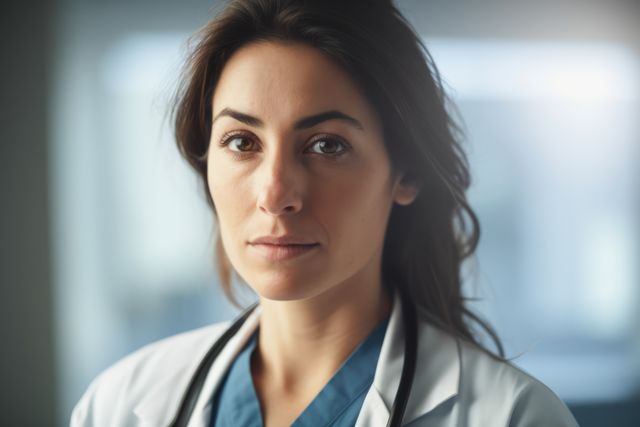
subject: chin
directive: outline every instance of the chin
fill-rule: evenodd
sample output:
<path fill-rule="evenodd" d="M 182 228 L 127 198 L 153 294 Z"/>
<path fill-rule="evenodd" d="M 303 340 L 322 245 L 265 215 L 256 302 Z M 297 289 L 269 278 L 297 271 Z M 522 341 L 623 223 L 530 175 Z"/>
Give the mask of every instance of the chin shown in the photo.
<path fill-rule="evenodd" d="M 310 274 L 306 273 L 302 274 L 297 274 L 278 272 L 263 272 L 254 277 L 248 277 L 247 284 L 262 298 L 277 301 L 290 301 L 307 299 L 321 293 L 321 287 L 317 280 L 309 280 Z"/>

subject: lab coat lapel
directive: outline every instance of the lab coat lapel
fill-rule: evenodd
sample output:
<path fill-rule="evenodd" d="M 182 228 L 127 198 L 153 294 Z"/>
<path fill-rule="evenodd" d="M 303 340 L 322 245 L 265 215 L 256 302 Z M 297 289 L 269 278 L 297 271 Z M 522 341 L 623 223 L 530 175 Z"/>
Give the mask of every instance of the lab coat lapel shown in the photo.
<path fill-rule="evenodd" d="M 168 426 L 177 412 L 178 408 L 188 384 L 192 376 L 207 350 L 212 346 L 219 337 L 219 335 L 212 338 L 204 353 L 194 358 L 194 362 L 173 376 L 167 378 L 150 390 L 139 404 L 135 407 L 134 412 L 140 420 L 142 426 Z M 213 393 L 233 361 L 257 327 L 261 310 L 259 305 L 250 315 L 238 331 L 225 346 L 214 362 L 208 374 L 191 417 L 188 427 L 207 427 L 210 415 Z"/>
<path fill-rule="evenodd" d="M 418 353 L 416 371 L 404 419 L 404 425 L 428 413 L 445 401 L 457 395 L 460 381 L 460 350 L 456 339 L 424 320 L 419 320 L 418 335 Z M 394 296 L 393 308 L 381 350 L 373 383 L 366 396 L 355 427 L 379 427 L 386 426 L 389 415 L 389 410 L 395 398 L 400 379 L 404 357 L 404 331 L 401 300 L 396 292 Z M 170 423 L 177 410 L 190 379 L 197 366 L 206 352 L 219 336 L 215 336 L 203 352 L 182 370 L 155 386 L 134 409 L 143 426 L 165 426 Z M 257 327 L 261 310 L 259 305 L 224 348 L 210 369 L 196 405 L 188 427 L 206 427 L 211 413 L 211 399 L 214 391 L 235 358 Z"/>
<path fill-rule="evenodd" d="M 418 353 L 416 370 L 410 396 L 405 413 L 403 424 L 407 424 L 431 411 L 444 402 L 457 395 L 460 381 L 460 352 L 457 339 L 419 318 L 418 333 Z M 363 403 L 356 427 L 386 427 L 391 406 L 395 399 L 401 375 L 404 358 L 404 331 L 401 300 L 396 292 L 392 311 L 379 358 L 373 383 Z"/>

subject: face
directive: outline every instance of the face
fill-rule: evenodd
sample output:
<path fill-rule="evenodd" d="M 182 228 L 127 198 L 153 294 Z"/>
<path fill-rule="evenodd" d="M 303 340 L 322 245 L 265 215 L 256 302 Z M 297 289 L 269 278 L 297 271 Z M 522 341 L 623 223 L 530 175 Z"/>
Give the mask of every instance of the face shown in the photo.
<path fill-rule="evenodd" d="M 382 247 L 389 214 L 393 203 L 407 204 L 414 200 L 415 190 L 400 183 L 401 176 L 392 176 L 378 117 L 343 69 L 320 52 L 306 45 L 274 42 L 256 42 L 239 49 L 226 63 L 213 95 L 213 123 L 208 156 L 208 183 L 217 214 L 219 230 L 226 253 L 235 270 L 261 297 L 276 300 L 306 299 L 342 287 L 379 284 Z"/>

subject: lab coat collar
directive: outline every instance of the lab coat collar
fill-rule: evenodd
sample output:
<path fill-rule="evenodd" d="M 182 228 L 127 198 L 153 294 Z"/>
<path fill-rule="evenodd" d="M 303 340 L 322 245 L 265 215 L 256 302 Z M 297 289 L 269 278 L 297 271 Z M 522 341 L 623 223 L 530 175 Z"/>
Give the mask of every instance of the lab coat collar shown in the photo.
<path fill-rule="evenodd" d="M 426 414 L 458 394 L 460 378 L 461 362 L 459 343 L 456 339 L 430 323 L 419 318 L 416 370 L 409 399 L 402 424 L 407 424 Z M 370 427 L 386 426 L 392 404 L 395 399 L 400 380 L 404 358 L 404 346 L 405 342 L 401 299 L 396 291 L 394 295 L 393 308 L 381 350 L 373 383 L 365 399 L 356 427 Z"/>
<path fill-rule="evenodd" d="M 205 353 L 210 349 L 228 326 L 224 326 L 218 333 L 212 334 L 201 354 L 193 354 L 194 363 L 172 376 L 168 377 L 152 389 L 148 393 L 134 409 L 134 412 L 141 422 L 141 426 L 168 426 L 177 412 L 183 397 L 183 394 L 197 367 L 204 357 Z M 210 369 L 187 427 L 204 427 L 208 426 L 211 411 L 212 399 L 215 390 L 230 366 L 258 326 L 261 307 L 257 306 L 237 332 L 224 347 L 214 362 Z"/>
<path fill-rule="evenodd" d="M 405 424 L 429 412 L 458 394 L 460 375 L 460 350 L 457 340 L 424 320 L 419 320 L 418 331 L 418 350 L 416 370 L 404 419 Z M 401 298 L 395 292 L 392 310 L 377 365 L 373 383 L 366 397 L 355 427 L 371 427 L 386 426 L 390 408 L 395 398 L 399 383 L 404 359 L 404 331 Z M 152 388 L 134 409 L 143 426 L 168 425 L 177 411 L 183 395 L 179 390 L 184 390 L 204 355 L 219 337 L 220 333 L 211 335 L 209 342 L 204 346 L 200 355 L 194 355 L 194 363 L 177 372 Z M 223 349 L 209 371 L 190 421 L 188 427 L 207 427 L 210 416 L 213 393 L 235 358 L 258 326 L 262 307 L 258 306 Z"/>

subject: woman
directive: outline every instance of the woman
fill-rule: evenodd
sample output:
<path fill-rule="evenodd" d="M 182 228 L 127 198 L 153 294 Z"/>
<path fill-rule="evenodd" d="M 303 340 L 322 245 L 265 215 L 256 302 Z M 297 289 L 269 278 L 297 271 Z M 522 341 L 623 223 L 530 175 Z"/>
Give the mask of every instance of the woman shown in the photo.
<path fill-rule="evenodd" d="M 459 266 L 475 250 L 479 225 L 464 196 L 470 179 L 434 64 L 410 27 L 389 1 L 233 0 L 204 29 L 192 56 L 176 108 L 176 134 L 180 151 L 200 175 L 218 224 L 218 263 L 225 291 L 232 300 L 231 277 L 235 271 L 259 296 L 259 306 L 246 312 L 235 325 L 215 325 L 152 343 L 112 366 L 94 381 L 72 413 L 72 425 L 304 426 L 452 425 L 469 426 L 576 426 L 568 409 L 546 386 L 504 361 L 499 339 L 464 306 Z M 494 355 L 476 342 L 468 321 L 479 322 L 495 339 L 500 355 Z"/>

